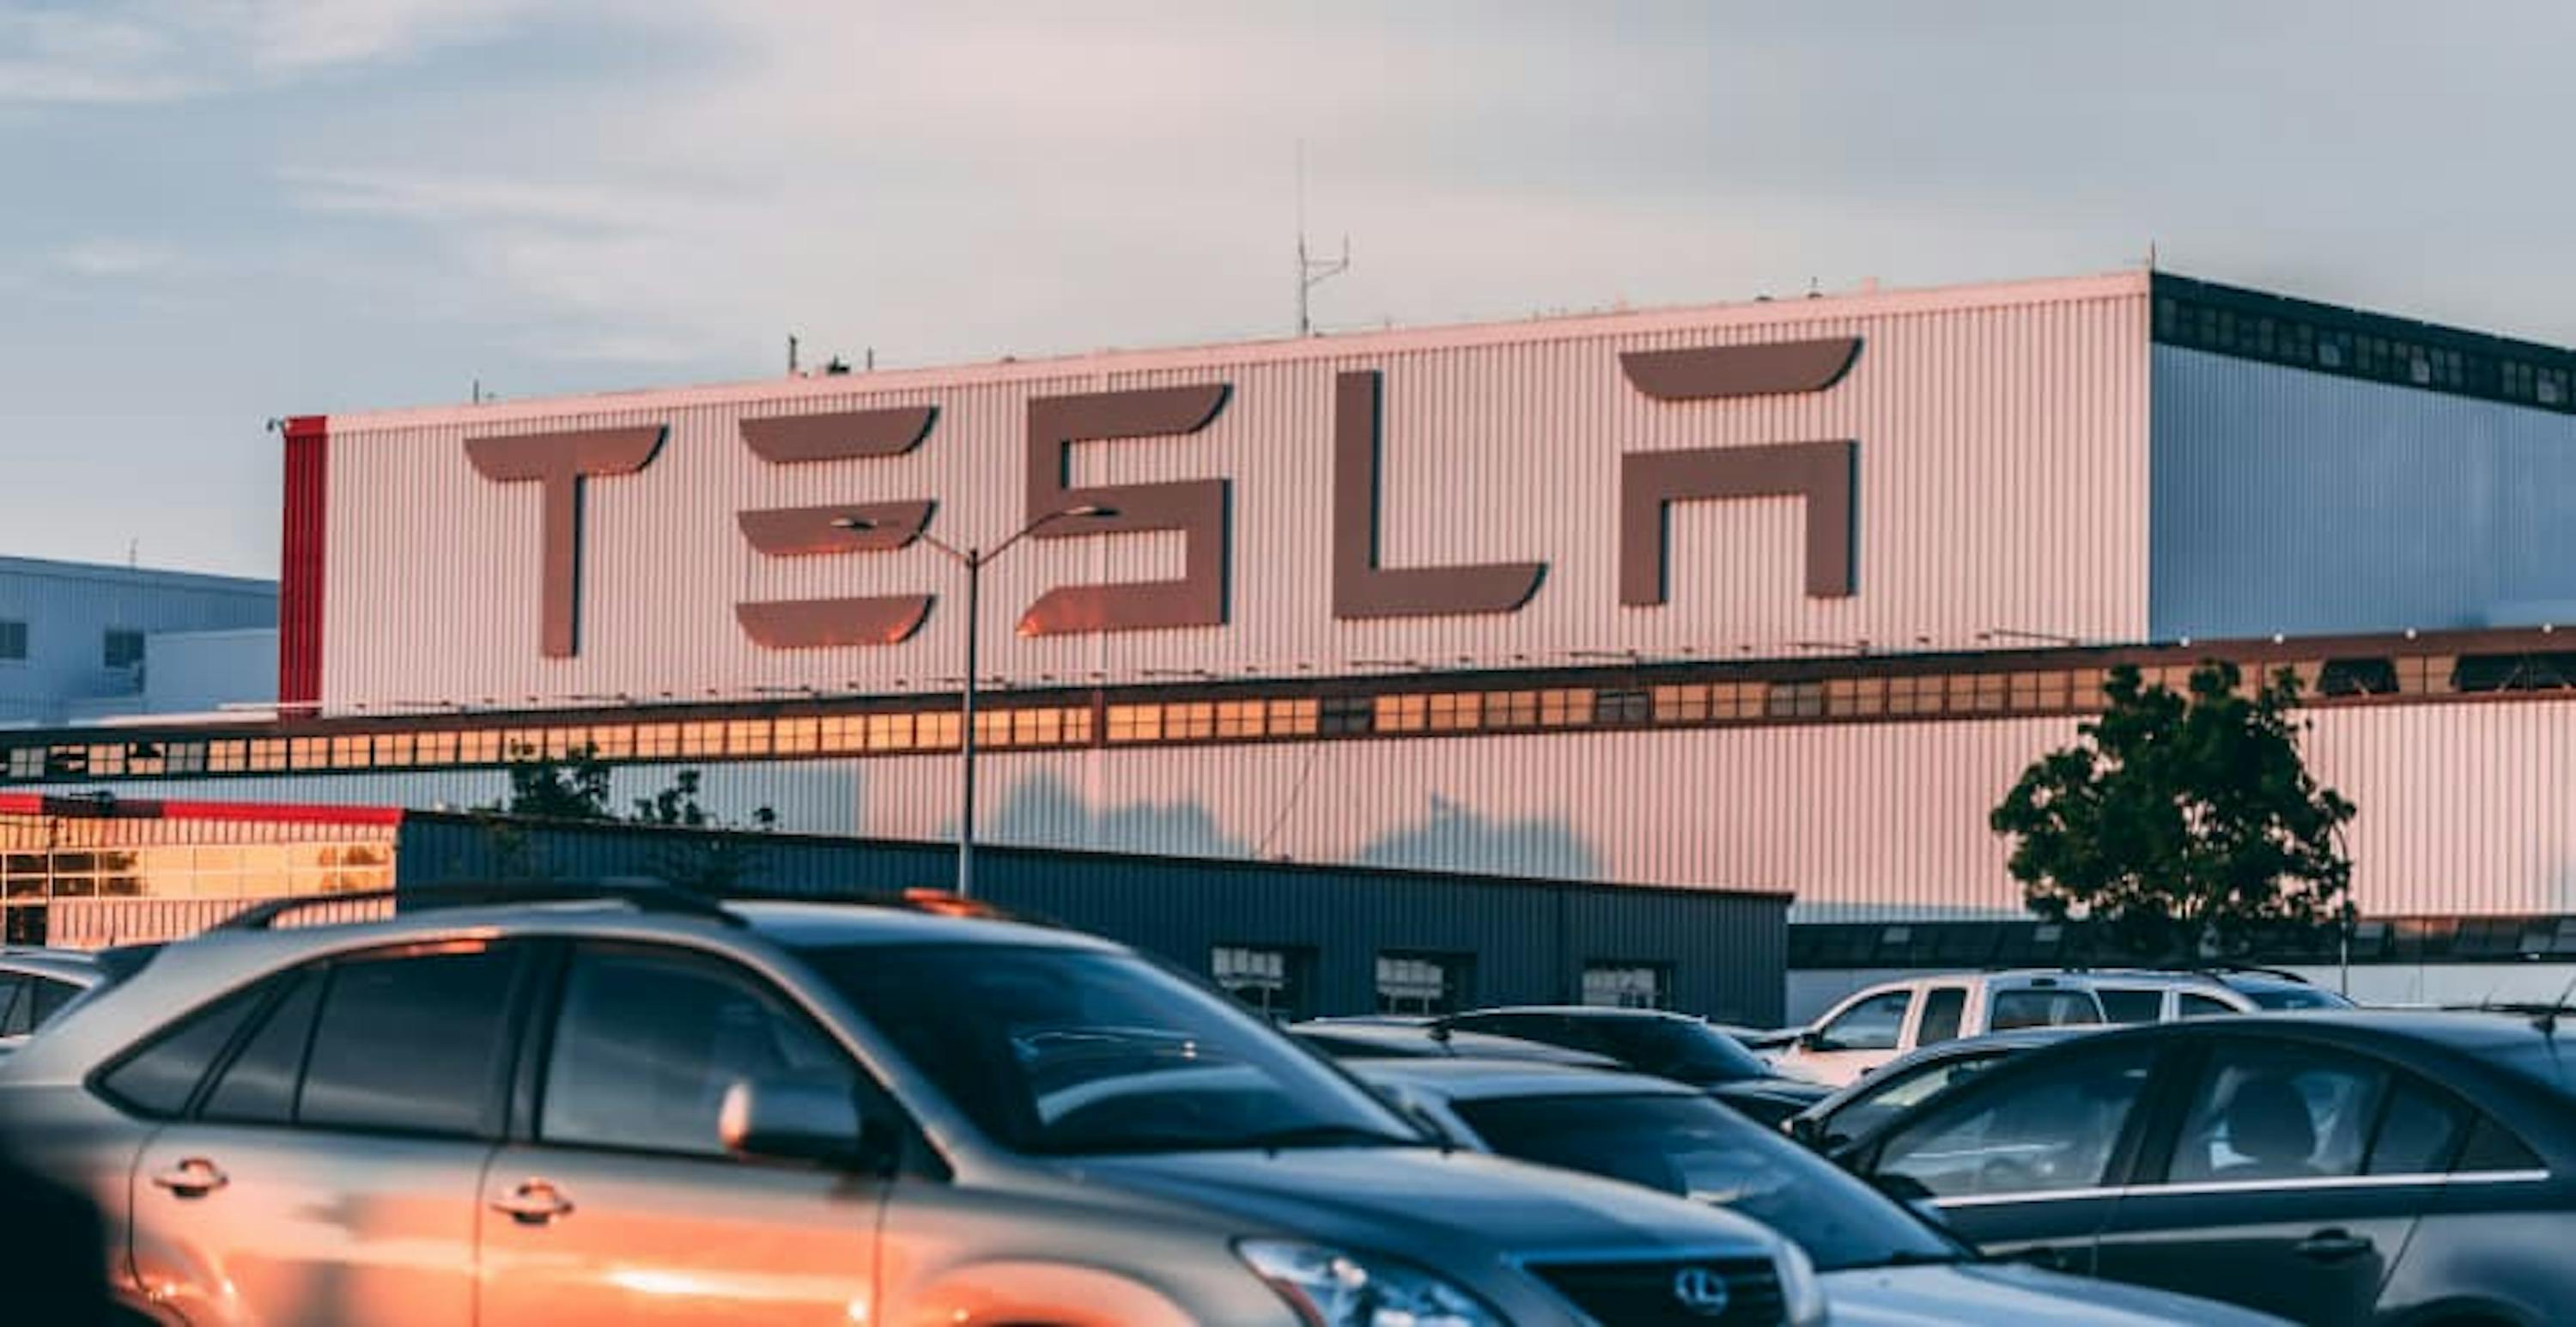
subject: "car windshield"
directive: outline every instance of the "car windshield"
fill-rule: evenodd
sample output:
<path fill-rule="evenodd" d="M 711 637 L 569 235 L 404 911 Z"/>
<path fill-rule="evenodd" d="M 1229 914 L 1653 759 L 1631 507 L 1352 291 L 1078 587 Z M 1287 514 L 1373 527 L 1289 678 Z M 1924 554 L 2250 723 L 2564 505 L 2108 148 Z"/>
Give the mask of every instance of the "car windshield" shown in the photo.
<path fill-rule="evenodd" d="M 1664 1094 L 1585 1095 L 1513 1097 L 1455 1103 L 1455 1110 L 1495 1151 L 1524 1160 L 1621 1179 L 1733 1210 L 1772 1227 L 1799 1245 L 1822 1271 L 1965 1259 L 1968 1251 L 1913 1214 L 1841 1169 L 1705 1097 Z"/>
<path fill-rule="evenodd" d="M 1685 1018 L 1633 1017 L 1598 1020 L 1597 1030 L 1602 1040 L 1620 1060 L 1650 1074 L 1696 1084 L 1713 1084 L 1774 1076 L 1774 1070 L 1740 1043 L 1706 1024 Z"/>
<path fill-rule="evenodd" d="M 1078 1155 L 1332 1145 L 1425 1145 L 1427 1141 L 1398 1115 L 1230 1002 L 1133 955 L 1070 948 L 978 945 L 866 945 L 806 948 L 802 956 L 984 1133 L 1006 1147 L 1036 1155 Z"/>

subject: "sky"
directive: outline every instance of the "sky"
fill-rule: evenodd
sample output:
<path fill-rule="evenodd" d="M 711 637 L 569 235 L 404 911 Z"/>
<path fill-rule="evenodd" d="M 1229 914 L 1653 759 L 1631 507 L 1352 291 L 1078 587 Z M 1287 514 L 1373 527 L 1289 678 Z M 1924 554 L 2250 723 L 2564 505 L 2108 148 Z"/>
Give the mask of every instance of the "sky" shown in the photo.
<path fill-rule="evenodd" d="M 2576 15 L 2562 0 L 2109 3 L 1846 0 L 1827 6 L 1690 2 L 904 3 L 833 0 L 0 0 L 0 552 L 273 576 L 278 552 L 278 416 L 771 376 L 795 333 L 808 354 L 902 366 L 1278 335 L 1294 327 L 1300 152 L 1306 227 L 1324 251 L 1349 238 L 1352 268 L 1314 291 L 1325 331 L 1587 309 L 2105 271 L 2142 263 L 2565 344 L 2576 344 L 2576 265 L 2564 260 L 2575 188 L 2563 63 Z"/>

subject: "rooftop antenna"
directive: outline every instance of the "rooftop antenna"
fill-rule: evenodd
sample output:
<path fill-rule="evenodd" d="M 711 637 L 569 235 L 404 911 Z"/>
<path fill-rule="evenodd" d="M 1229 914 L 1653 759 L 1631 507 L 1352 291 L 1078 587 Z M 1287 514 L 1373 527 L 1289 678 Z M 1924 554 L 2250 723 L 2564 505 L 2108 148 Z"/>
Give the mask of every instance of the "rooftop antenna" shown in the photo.
<path fill-rule="evenodd" d="M 1347 271 L 1350 265 L 1348 234 L 1343 235 L 1338 258 L 1320 259 L 1310 257 L 1306 236 L 1305 179 L 1304 142 L 1299 140 L 1296 152 L 1297 262 L 1297 334 L 1301 339 L 1311 335 L 1310 293 L 1314 287 Z"/>
<path fill-rule="evenodd" d="M 793 333 L 786 338 L 787 356 L 787 373 L 792 377 L 799 372 L 799 338 Z"/>
<path fill-rule="evenodd" d="M 139 566 L 139 538 L 129 538 L 128 565 L 129 569 Z"/>

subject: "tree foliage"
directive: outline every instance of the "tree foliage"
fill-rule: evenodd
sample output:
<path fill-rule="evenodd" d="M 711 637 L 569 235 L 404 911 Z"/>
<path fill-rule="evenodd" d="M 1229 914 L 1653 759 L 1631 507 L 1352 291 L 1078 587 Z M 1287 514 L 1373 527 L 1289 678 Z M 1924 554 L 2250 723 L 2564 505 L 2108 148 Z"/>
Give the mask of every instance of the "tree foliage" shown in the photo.
<path fill-rule="evenodd" d="M 2212 661 L 2193 670 L 2186 695 L 2143 683 L 2135 667 L 2116 667 L 2105 681 L 2106 711 L 2080 728 L 2078 744 L 2046 754 L 2030 766 L 1989 818 L 1992 830 L 2015 841 L 2009 864 L 2030 908 L 2044 919 L 2085 921 L 2120 952 L 2168 961 L 2247 957 L 2270 943 L 2310 934 L 2344 916 L 2351 872 L 2337 832 L 2354 815 L 2354 805 L 2310 776 L 2298 748 L 2303 725 L 2291 717 L 2300 684 L 2286 669 L 2245 694 L 2235 665 Z"/>
<path fill-rule="evenodd" d="M 506 802 L 477 808 L 504 877 L 547 875 L 523 819 L 607 822 L 706 830 L 740 829 L 708 811 L 700 802 L 702 775 L 695 769 L 676 770 L 670 784 L 648 796 L 631 799 L 631 815 L 618 816 L 611 789 L 611 767 L 587 744 L 558 759 L 524 747 L 514 749 L 508 771 L 510 792 Z M 663 847 L 653 856 L 654 873 L 680 886 L 720 894 L 739 886 L 757 867 L 759 850 L 721 835 L 710 835 Z M 765 831 L 776 828 L 778 817 L 769 806 L 751 811 L 752 827 Z"/>

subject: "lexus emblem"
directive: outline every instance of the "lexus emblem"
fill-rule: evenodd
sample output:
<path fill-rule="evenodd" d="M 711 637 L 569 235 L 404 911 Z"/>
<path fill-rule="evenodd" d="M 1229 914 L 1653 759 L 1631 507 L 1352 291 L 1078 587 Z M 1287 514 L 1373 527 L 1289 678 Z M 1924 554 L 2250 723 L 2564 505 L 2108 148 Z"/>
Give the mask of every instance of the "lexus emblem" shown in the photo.
<path fill-rule="evenodd" d="M 1703 1267 L 1686 1267 L 1676 1273 L 1673 1282 L 1673 1293 L 1677 1301 L 1689 1312 L 1698 1316 L 1715 1317 L 1726 1313 L 1731 1297 L 1725 1280 L 1719 1273 Z"/>

